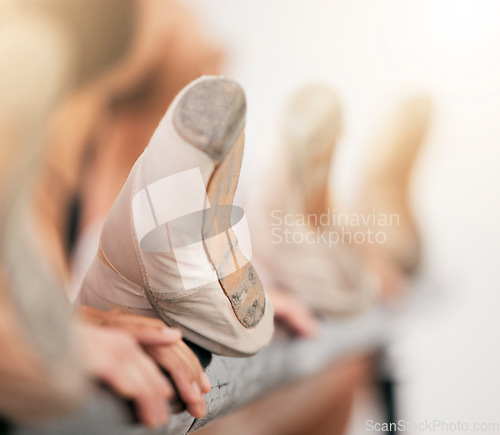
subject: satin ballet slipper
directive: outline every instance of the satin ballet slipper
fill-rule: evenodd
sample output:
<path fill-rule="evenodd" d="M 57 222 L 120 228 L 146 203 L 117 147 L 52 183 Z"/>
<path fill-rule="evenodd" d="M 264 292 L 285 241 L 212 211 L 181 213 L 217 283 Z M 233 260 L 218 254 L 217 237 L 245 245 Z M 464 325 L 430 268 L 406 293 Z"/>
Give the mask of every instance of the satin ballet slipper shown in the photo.
<path fill-rule="evenodd" d="M 99 250 L 82 285 L 80 300 L 82 304 L 102 309 L 118 308 L 132 313 L 159 317 L 169 325 L 179 327 L 187 339 L 212 352 L 232 356 L 244 356 L 256 353 L 268 343 L 273 333 L 273 310 L 250 260 L 251 250 L 246 219 L 242 210 L 232 205 L 238 181 L 243 156 L 246 103 L 244 92 L 238 84 L 230 80 L 216 77 L 201 77 L 182 90 L 171 105 L 147 148 L 135 164 L 105 223 L 101 236 Z"/>

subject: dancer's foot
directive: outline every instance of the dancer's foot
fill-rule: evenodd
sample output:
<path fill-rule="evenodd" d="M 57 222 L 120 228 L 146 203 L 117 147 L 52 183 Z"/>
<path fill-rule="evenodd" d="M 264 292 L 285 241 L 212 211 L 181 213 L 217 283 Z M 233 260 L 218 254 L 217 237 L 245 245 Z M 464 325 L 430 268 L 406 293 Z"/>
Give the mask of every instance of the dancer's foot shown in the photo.
<path fill-rule="evenodd" d="M 356 210 L 361 213 L 381 215 L 385 215 L 389 226 L 371 228 L 375 231 L 383 231 L 388 239 L 380 247 L 384 252 L 386 257 L 400 268 L 402 272 L 410 274 L 414 272 L 418 266 L 420 254 L 420 243 L 418 231 L 411 210 L 409 202 L 409 192 L 412 170 L 421 149 L 430 126 L 432 111 L 431 101 L 425 96 L 416 96 L 405 101 L 389 119 L 385 125 L 372 150 L 365 176 L 356 201 Z"/>
<path fill-rule="evenodd" d="M 81 303 L 103 309 L 118 308 L 162 318 L 167 324 L 181 328 L 186 338 L 215 353 L 238 356 L 256 353 L 269 342 L 273 331 L 273 311 L 255 271 L 249 260 L 250 256 L 246 221 L 243 213 L 232 205 L 238 181 L 243 152 L 246 103 L 243 91 L 237 83 L 223 78 L 205 77 L 190 84 L 175 99 L 146 150 L 136 163 L 105 224 L 101 237 L 101 246 L 82 287 Z"/>
<path fill-rule="evenodd" d="M 342 131 L 342 113 L 340 100 L 333 90 L 321 84 L 313 84 L 302 88 L 292 98 L 283 111 L 278 136 L 278 146 L 266 173 L 254 185 L 249 199 L 248 208 L 253 230 L 256 259 L 267 274 L 269 285 L 293 293 L 315 310 L 328 316 L 355 313 L 370 305 L 373 299 L 373 286 L 370 279 L 365 276 L 361 263 L 349 246 L 345 246 L 339 234 L 340 230 L 334 221 L 334 199 L 329 185 L 333 156 Z"/>

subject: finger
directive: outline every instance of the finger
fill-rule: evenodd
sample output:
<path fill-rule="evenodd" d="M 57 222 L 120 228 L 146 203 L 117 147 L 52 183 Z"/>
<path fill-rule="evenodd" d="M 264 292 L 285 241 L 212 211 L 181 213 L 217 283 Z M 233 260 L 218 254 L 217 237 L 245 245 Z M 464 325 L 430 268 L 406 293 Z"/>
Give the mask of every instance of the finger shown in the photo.
<path fill-rule="evenodd" d="M 190 413 L 197 418 L 204 415 L 202 412 L 203 410 L 199 402 L 203 400 L 202 394 L 199 381 L 191 366 L 185 362 L 179 349 L 179 344 L 174 345 L 159 347 L 149 349 L 149 351 L 160 365 L 165 368 L 170 375 L 175 385 L 181 400 L 185 403 Z"/>
<path fill-rule="evenodd" d="M 202 395 L 200 400 L 196 403 L 190 404 L 187 405 L 187 410 L 193 417 L 198 418 L 198 419 L 203 417 L 206 413 L 206 400 L 205 395 Z"/>
<path fill-rule="evenodd" d="M 212 388 L 210 379 L 209 379 L 208 375 L 204 372 L 202 374 L 202 392 L 206 393 L 205 394 L 210 392 Z"/>
<path fill-rule="evenodd" d="M 144 324 L 123 323 L 121 320 L 114 325 L 128 331 L 141 345 L 149 346 L 170 345 L 180 341 L 182 337 L 180 329 L 170 328 L 165 325 L 158 326 L 142 325 Z"/>
<path fill-rule="evenodd" d="M 91 307 L 83 306 L 76 311 L 80 317 L 93 323 L 106 326 L 115 327 L 125 330 L 134 336 L 136 340 L 145 345 L 166 345 L 174 343 L 180 340 L 182 336 L 181 331 L 174 328 L 169 328 L 162 320 L 147 317 L 127 314 L 122 313 L 118 310 L 113 310 L 108 312 L 104 312 Z"/>
<path fill-rule="evenodd" d="M 210 381 L 205 373 L 201 364 L 198 358 L 194 352 L 185 343 L 181 341 L 176 346 L 176 350 L 181 359 L 187 364 L 189 365 L 202 393 L 207 393 L 211 391 L 211 385 Z"/>
<path fill-rule="evenodd" d="M 116 315 L 120 315 L 125 314 L 120 309 L 117 308 L 110 310 L 108 313 Z"/>
<path fill-rule="evenodd" d="M 141 369 L 141 371 L 148 381 L 151 391 L 161 397 L 168 399 L 172 398 L 176 394 L 170 382 L 161 371 L 156 363 L 145 353 L 141 349 L 141 353 L 137 354 L 135 365 Z"/>
<path fill-rule="evenodd" d="M 158 384 L 155 385 L 154 377 L 150 378 L 151 374 L 144 364 L 139 363 L 135 363 L 131 361 L 130 368 L 128 372 L 131 377 L 134 372 L 137 384 L 133 399 L 136 405 L 138 417 L 145 425 L 152 427 L 157 427 L 167 422 L 168 416 L 168 410 L 166 397 L 158 391 Z"/>
<path fill-rule="evenodd" d="M 168 416 L 165 405 L 165 411 L 151 398 L 147 390 L 148 382 L 140 370 L 128 361 L 121 364 L 119 363 L 101 373 L 100 378 L 121 396 L 133 400 L 136 406 L 136 411 L 139 419 L 143 424 L 153 427 L 165 422 Z"/>
<path fill-rule="evenodd" d="M 285 323 L 292 331 L 301 336 L 306 337 L 314 337 L 317 333 L 319 329 L 319 324 L 312 311 L 306 306 L 291 296 L 287 295 L 277 304 L 278 308 L 275 312 L 275 317 Z"/>
<path fill-rule="evenodd" d="M 75 313 L 79 314 L 83 314 L 94 315 L 94 314 L 99 315 L 103 313 L 103 312 L 93 307 L 83 305 L 81 306 L 80 306 L 75 309 Z"/>
<path fill-rule="evenodd" d="M 79 306 L 75 311 L 75 313 L 80 319 L 85 320 L 91 323 L 95 323 L 99 324 L 102 323 L 103 316 L 103 312 L 92 307 L 86 306 Z"/>
<path fill-rule="evenodd" d="M 129 397 L 133 399 L 136 404 L 138 416 L 146 425 L 155 427 L 166 422 L 168 415 L 167 399 L 173 396 L 173 389 L 156 364 L 144 352 L 141 348 L 137 346 L 130 351 L 123 364 L 123 371 L 127 370 L 122 376 L 126 376 L 132 379 L 134 389 Z"/>
<path fill-rule="evenodd" d="M 118 394 L 131 399 L 136 403 L 138 415 L 141 421 L 150 426 L 156 426 L 165 422 L 168 415 L 167 409 L 167 398 L 172 397 L 174 393 L 172 387 L 157 366 L 132 337 L 121 332 L 106 328 L 100 331 L 99 337 L 108 336 L 112 338 L 105 352 L 99 352 L 94 363 L 95 367 L 94 374 L 114 389 Z"/>
<path fill-rule="evenodd" d="M 165 423 L 168 413 L 168 408 L 167 399 L 173 397 L 174 391 L 168 380 L 164 376 L 156 364 L 152 361 L 150 357 L 145 354 L 138 354 L 135 361 L 131 361 L 136 369 L 140 371 L 143 378 L 142 391 L 136 399 L 138 407 L 148 420 L 153 422 L 153 425 L 156 426 Z"/>
<path fill-rule="evenodd" d="M 295 312 L 289 312 L 284 315 L 282 319 L 291 330 L 295 333 L 302 337 L 312 338 L 317 334 L 319 327 L 317 322 L 315 318 L 310 314 L 299 311 Z"/>

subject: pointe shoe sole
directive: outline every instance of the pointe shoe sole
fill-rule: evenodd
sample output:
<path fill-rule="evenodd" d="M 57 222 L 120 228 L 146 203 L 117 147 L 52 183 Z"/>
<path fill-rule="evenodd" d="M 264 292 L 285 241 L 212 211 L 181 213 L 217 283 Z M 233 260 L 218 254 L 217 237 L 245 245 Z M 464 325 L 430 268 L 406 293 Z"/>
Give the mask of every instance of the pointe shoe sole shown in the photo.
<path fill-rule="evenodd" d="M 243 91 L 236 83 L 228 80 L 203 81 L 189 90 L 179 103 L 174 115 L 174 125 L 179 134 L 188 142 L 210 156 L 217 164 L 207 187 L 207 194 L 212 207 L 204 211 L 203 240 L 205 249 L 213 266 L 220 271 L 220 265 L 226 262 L 228 257 L 232 257 L 232 264 L 245 264 L 233 273 L 219 276 L 219 284 L 228 298 L 239 321 L 246 327 L 254 327 L 261 319 L 265 310 L 265 296 L 259 278 L 252 265 L 245 261 L 238 247 L 236 237 L 231 227 L 232 207 L 238 181 L 236 176 L 241 168 L 244 144 L 243 130 L 246 111 L 246 103 Z M 210 249 L 206 242 L 224 231 L 230 242 L 221 249 Z"/>

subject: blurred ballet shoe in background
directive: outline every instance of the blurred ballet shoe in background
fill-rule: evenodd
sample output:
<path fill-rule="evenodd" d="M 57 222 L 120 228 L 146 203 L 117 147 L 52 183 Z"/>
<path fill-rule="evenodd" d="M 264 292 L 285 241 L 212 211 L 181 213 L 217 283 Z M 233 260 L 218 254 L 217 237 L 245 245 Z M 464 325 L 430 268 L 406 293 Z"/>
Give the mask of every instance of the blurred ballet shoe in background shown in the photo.
<path fill-rule="evenodd" d="M 384 215 L 389 224 L 379 228 L 375 225 L 371 229 L 376 232 L 383 231 L 386 236 L 386 242 L 378 246 L 394 264 L 398 265 L 402 272 L 409 274 L 416 272 L 420 259 L 420 238 L 411 208 L 409 195 L 410 185 L 413 168 L 424 143 L 431 124 L 432 116 L 432 101 L 424 95 L 418 95 L 404 101 L 388 119 L 369 153 L 368 164 L 357 195 L 354 208 L 356 212 L 367 215 L 374 214 L 378 216 Z"/>
<path fill-rule="evenodd" d="M 339 230 L 334 221 L 335 215 L 334 200 L 330 183 L 332 159 L 342 131 L 342 113 L 340 100 L 332 89 L 322 84 L 313 84 L 302 88 L 295 93 L 283 110 L 274 141 L 274 148 L 262 176 L 252 180 L 253 185 L 246 202 L 258 270 L 266 277 L 266 285 L 294 293 L 317 312 L 330 316 L 359 312 L 371 304 L 376 292 L 376 283 L 362 270 L 362 265 L 353 251 L 338 238 Z"/>

